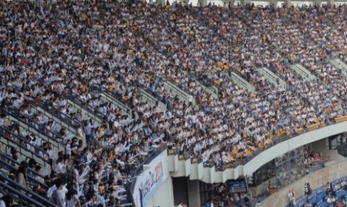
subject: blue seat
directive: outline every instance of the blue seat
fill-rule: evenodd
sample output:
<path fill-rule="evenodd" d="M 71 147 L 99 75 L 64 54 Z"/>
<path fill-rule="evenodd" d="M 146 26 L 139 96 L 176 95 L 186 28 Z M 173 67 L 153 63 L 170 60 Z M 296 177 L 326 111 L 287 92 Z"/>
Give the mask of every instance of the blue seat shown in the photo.
<path fill-rule="evenodd" d="M 314 197 L 308 200 L 308 202 L 312 204 L 317 203 L 317 201 L 316 197 Z"/>
<path fill-rule="evenodd" d="M 324 201 L 322 201 L 318 203 L 318 206 L 321 207 L 326 207 L 329 205 Z"/>
<path fill-rule="evenodd" d="M 336 191 L 336 196 L 339 198 L 343 197 L 347 194 L 346 193 L 345 191 L 341 189 L 341 190 Z"/>
<path fill-rule="evenodd" d="M 317 195 L 317 200 L 318 202 L 322 200 L 323 200 L 323 199 L 326 195 L 326 193 L 324 191 L 318 194 Z"/>

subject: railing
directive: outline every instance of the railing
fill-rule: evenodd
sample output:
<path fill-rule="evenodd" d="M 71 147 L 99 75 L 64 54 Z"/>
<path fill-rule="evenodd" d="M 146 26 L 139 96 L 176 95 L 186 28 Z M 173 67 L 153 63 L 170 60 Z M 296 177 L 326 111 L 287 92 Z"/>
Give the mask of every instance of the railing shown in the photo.
<path fill-rule="evenodd" d="M 218 92 L 218 90 L 217 89 L 213 87 L 213 80 L 212 80 L 208 78 L 204 79 L 206 78 L 197 77 L 194 77 L 198 82 L 206 87 L 214 93 L 217 94 Z"/>
<path fill-rule="evenodd" d="M 228 79 L 232 80 L 232 78 L 234 78 L 236 83 L 237 83 L 243 87 L 244 89 L 248 89 L 247 84 L 237 76 L 230 77 L 230 75 L 225 73 L 226 76 L 230 78 Z"/>
<path fill-rule="evenodd" d="M 46 206 L 38 201 L 37 201 L 16 189 L 1 181 L 0 182 L 0 193 L 4 194 L 3 195 L 7 194 L 11 194 L 12 198 L 17 202 L 19 206 L 36 207 L 48 207 Z M 52 207 L 54 207 L 53 205 Z"/>
<path fill-rule="evenodd" d="M 21 185 L 11 179 L 7 178 L 7 177 L 0 174 L 0 186 L 11 192 L 12 195 L 20 195 L 20 197 L 26 198 L 26 194 L 27 195 L 33 200 L 29 200 L 35 205 L 32 206 L 47 207 L 49 206 L 54 207 L 58 207 L 58 206 L 45 198 L 36 193 L 32 191 L 29 191 L 28 189 Z"/>
<path fill-rule="evenodd" d="M 76 96 L 71 95 L 69 96 L 65 96 L 65 98 L 69 100 L 72 104 L 73 102 L 74 107 L 78 109 L 79 107 L 82 110 L 86 111 L 89 115 L 89 117 L 95 118 L 93 119 L 97 121 L 97 122 L 102 123 L 104 115 L 99 112 L 95 111 L 96 110 L 92 111 L 89 107 L 88 104 L 76 97 Z M 78 108 L 76 106 L 77 104 Z"/>
<path fill-rule="evenodd" d="M 26 147 L 15 141 L 8 138 L 4 134 L 0 133 L 0 136 L 4 138 L 5 139 L 1 139 L 0 137 L 0 143 L 5 146 L 5 147 L 7 153 L 7 149 L 12 149 L 10 148 L 14 147 L 17 149 L 19 149 L 19 154 L 27 159 L 32 158 L 36 160 L 38 162 L 43 166 L 47 165 L 49 164 L 49 160 L 44 158 L 44 157 L 34 152 Z M 22 152 L 25 151 L 26 153 Z"/>
<path fill-rule="evenodd" d="M 109 89 L 105 88 L 96 87 L 92 87 L 92 92 L 96 92 L 100 95 L 104 97 L 107 101 L 111 102 L 123 111 L 129 115 L 131 115 L 131 111 L 133 111 L 125 104 L 127 103 L 122 102 L 122 100 L 117 99 Z"/>
<path fill-rule="evenodd" d="M 142 96 L 151 107 L 156 106 L 157 99 L 156 99 L 150 95 L 147 91 L 142 88 L 138 89 L 141 91 Z"/>
<path fill-rule="evenodd" d="M 27 176 L 28 179 L 28 183 L 30 188 L 33 189 L 34 187 L 39 185 L 46 190 L 48 190 L 48 189 L 47 185 L 41 182 L 40 182 L 30 175 Z M 9 172 L 18 170 L 16 168 L 8 163 L 4 162 L 6 161 L 0 160 L 0 167 L 3 169 L 7 170 Z"/>
<path fill-rule="evenodd" d="M 277 85 L 277 79 L 280 79 L 278 77 L 273 74 L 269 72 L 263 67 L 264 68 L 259 68 L 259 70 L 263 72 L 265 74 L 266 74 L 267 77 L 270 78 L 272 83 L 274 84 L 275 82 Z M 278 85 L 280 85 L 279 83 Z"/>
<path fill-rule="evenodd" d="M 303 77 L 301 78 L 309 78 L 309 75 L 304 71 L 300 68 L 295 65 L 294 65 L 289 66 Z"/>
<path fill-rule="evenodd" d="M 165 104 L 163 100 L 162 102 L 162 97 L 161 97 L 155 93 L 153 92 L 149 89 L 143 85 L 141 84 L 139 84 L 140 87 L 139 88 L 143 91 L 141 92 L 145 91 L 148 95 L 153 97 L 153 99 L 155 99 L 159 102 L 160 102 L 165 105 L 166 103 Z"/>
<path fill-rule="evenodd" d="M 171 91 L 172 90 L 177 96 L 181 97 L 181 100 L 184 100 L 188 102 L 188 95 L 186 93 L 182 92 L 180 88 L 178 89 L 177 89 L 175 84 L 171 83 L 169 80 L 165 80 L 161 78 L 159 79 L 165 86 L 166 84 L 168 89 L 169 87 Z"/>
<path fill-rule="evenodd" d="M 41 126 L 41 124 L 34 122 L 36 121 L 30 120 L 30 123 L 29 123 L 25 121 L 19 116 L 18 111 L 7 111 L 4 109 L 2 109 L 2 112 L 9 116 L 11 116 L 15 119 L 11 121 L 14 121 L 24 128 L 23 125 L 26 126 L 26 129 L 31 132 L 33 132 L 38 136 L 41 138 L 45 137 L 46 138 L 45 141 L 49 143 L 54 147 L 57 149 L 60 149 L 60 147 L 63 147 L 62 141 L 63 143 L 62 137 L 56 133 L 51 131 L 47 129 L 43 129 L 48 132 L 53 136 L 50 136 L 43 131 L 42 129 L 33 127 L 35 126 L 32 125 L 35 124 L 38 126 Z M 21 125 L 18 123 L 22 123 L 22 125 Z M 38 135 L 41 134 L 41 136 Z"/>
<path fill-rule="evenodd" d="M 197 77 L 191 76 L 188 78 L 195 81 L 202 87 L 200 88 L 208 94 L 215 95 L 215 97 L 216 99 L 218 95 L 218 91 L 216 91 L 211 87 L 205 85 L 204 82 L 199 81 L 199 79 Z"/>
<path fill-rule="evenodd" d="M 31 106 L 36 106 L 36 110 L 38 110 L 42 112 L 46 115 L 48 113 L 50 114 L 59 120 L 61 122 L 56 122 L 58 123 L 62 126 L 63 124 L 61 123 L 65 123 L 65 126 L 63 127 L 67 126 L 67 129 L 75 134 L 76 134 L 78 126 L 78 124 L 82 124 L 76 120 L 72 118 L 68 115 L 59 111 L 59 109 L 54 108 L 54 107 L 46 102 L 41 103 L 43 104 L 36 104 L 32 103 Z M 39 108 L 43 110 L 41 110 L 37 109 Z"/>
<path fill-rule="evenodd" d="M 4 137 L 7 140 L 11 140 L 13 143 L 14 141 L 7 137 L 6 134 L 7 132 L 10 136 L 11 135 L 17 139 L 21 141 L 19 142 L 25 143 L 26 147 L 27 146 L 29 145 L 32 149 L 36 150 L 35 151 L 35 154 L 37 154 L 36 152 L 39 152 L 43 154 L 41 155 L 46 155 L 48 158 L 48 153 L 47 153 L 42 149 L 35 146 L 30 143 L 23 137 L 19 135 L 15 134 L 8 130 L 1 127 L 0 128 L 0 136 Z M 35 155 L 37 156 L 42 158 L 44 158 L 39 155 Z M 15 143 L 20 145 L 21 146 L 18 142 L 15 142 Z"/>
<path fill-rule="evenodd" d="M 20 164 L 19 162 L 15 160 L 11 157 L 5 154 L 1 153 L 0 154 L 0 160 L 7 160 L 8 162 L 15 163 L 13 164 L 19 166 Z M 30 174 L 32 174 L 37 177 L 37 176 L 42 178 L 43 180 L 44 178 L 44 176 L 43 176 L 39 173 L 29 167 L 28 169 Z"/>

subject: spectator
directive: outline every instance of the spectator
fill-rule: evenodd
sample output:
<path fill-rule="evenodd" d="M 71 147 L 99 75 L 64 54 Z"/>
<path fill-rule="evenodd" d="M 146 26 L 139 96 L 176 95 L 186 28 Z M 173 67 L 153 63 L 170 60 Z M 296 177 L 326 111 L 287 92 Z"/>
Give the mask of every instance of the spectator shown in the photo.
<path fill-rule="evenodd" d="M 6 194 L 5 196 L 4 194 L 0 200 L 0 207 L 12 207 L 13 205 L 13 200 L 10 195 Z"/>
<path fill-rule="evenodd" d="M 28 163 L 26 161 L 22 161 L 16 173 L 16 180 L 20 186 L 21 185 L 23 187 L 29 189 L 27 190 L 31 190 L 29 186 L 27 186 L 27 181 L 28 167 Z"/>

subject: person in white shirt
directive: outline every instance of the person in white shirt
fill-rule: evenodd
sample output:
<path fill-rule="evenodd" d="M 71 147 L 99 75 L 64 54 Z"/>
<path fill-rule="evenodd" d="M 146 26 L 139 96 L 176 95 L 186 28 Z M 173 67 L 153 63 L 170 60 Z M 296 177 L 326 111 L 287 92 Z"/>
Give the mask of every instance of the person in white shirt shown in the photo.
<path fill-rule="evenodd" d="M 65 160 L 62 158 L 60 158 L 56 161 L 58 162 L 55 169 L 56 174 L 65 173 L 66 168 L 65 165 Z"/>
<path fill-rule="evenodd" d="M 183 202 L 181 200 L 179 203 L 179 207 L 184 207 Z"/>
<path fill-rule="evenodd" d="M 62 180 L 62 178 L 61 180 L 60 178 L 56 180 L 56 186 L 58 186 L 56 192 L 55 190 L 55 194 L 57 198 L 57 202 L 60 207 L 65 207 L 66 205 L 66 194 L 68 191 L 65 186 Z"/>

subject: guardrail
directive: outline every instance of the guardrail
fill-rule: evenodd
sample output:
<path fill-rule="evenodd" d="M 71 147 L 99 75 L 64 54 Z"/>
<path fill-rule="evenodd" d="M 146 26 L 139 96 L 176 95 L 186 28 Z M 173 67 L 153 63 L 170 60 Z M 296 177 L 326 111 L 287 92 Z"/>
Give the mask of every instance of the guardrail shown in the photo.
<path fill-rule="evenodd" d="M 39 185 L 46 190 L 48 190 L 48 189 L 47 185 L 41 182 L 40 182 L 36 179 L 30 175 L 27 176 L 28 180 L 27 179 L 30 188 L 32 189 L 36 186 Z M 4 169 L 8 171 L 9 172 L 18 170 L 16 168 L 8 163 L 7 163 L 4 161 L 0 159 L 0 165 L 1 169 Z"/>
<path fill-rule="evenodd" d="M 33 125 L 41 126 L 41 124 L 34 122 L 36 121 L 30 120 L 30 123 L 27 122 L 23 120 L 22 119 L 19 115 L 18 111 L 11 111 L 3 109 L 2 111 L 8 116 L 12 117 L 14 118 L 10 120 L 19 124 L 19 126 L 25 128 L 29 131 L 33 133 L 43 139 L 47 142 L 51 144 L 52 144 L 53 147 L 59 150 L 59 149 L 63 147 L 62 141 L 63 143 L 62 137 L 56 133 L 51 131 L 47 129 L 43 129 L 48 132 L 53 136 L 50 136 L 43 131 L 39 128 L 35 128 Z"/>
<path fill-rule="evenodd" d="M 174 84 L 169 81 L 170 80 L 165 80 L 161 78 L 158 79 L 163 83 L 165 88 L 167 91 L 172 90 L 181 100 L 187 102 L 187 104 L 189 100 L 188 96 L 188 93 L 182 92 L 183 90 L 179 88 Z"/>
<path fill-rule="evenodd" d="M 20 196 L 16 199 L 26 199 L 24 200 L 28 202 L 31 201 L 29 202 L 36 205 L 34 206 L 43 207 L 48 207 L 46 206 L 54 207 L 58 207 L 58 206 L 45 198 L 34 192 L 29 190 L 23 186 L 22 186 L 16 182 L 11 179 L 7 178 L 7 177 L 0 174 L 0 185 L 1 187 L 6 189 L 11 192 L 11 195 L 18 195 Z M 15 189 L 14 187 L 15 185 Z"/>
<path fill-rule="evenodd" d="M 20 164 L 19 162 L 15 160 L 11 157 L 5 154 L 1 153 L 0 154 L 0 160 L 6 160 L 12 163 L 15 163 L 13 164 L 19 166 Z M 30 173 L 31 174 L 32 174 L 36 177 L 41 177 L 43 180 L 44 178 L 45 177 L 41 175 L 41 174 L 30 168 L 28 168 L 28 169 Z"/>
<path fill-rule="evenodd" d="M 226 76 L 230 78 L 230 79 L 234 78 L 235 80 L 234 81 L 240 85 L 242 86 L 240 87 L 244 87 L 242 88 L 247 89 L 247 84 L 241 79 L 237 76 L 230 77 L 229 75 Z"/>
<path fill-rule="evenodd" d="M 51 105 L 46 102 L 41 103 L 43 104 L 33 104 L 35 103 L 30 104 L 31 108 L 42 112 L 43 114 L 49 118 L 53 119 L 62 126 L 66 128 L 70 131 L 76 135 L 77 135 L 77 132 L 78 124 L 82 124 L 76 120 L 70 117 L 70 115 L 60 112 L 60 110 L 55 108 Z M 48 117 L 48 113 L 51 116 L 49 117 Z"/>
<path fill-rule="evenodd" d="M 17 149 L 19 154 L 22 155 L 20 156 L 26 159 L 24 160 L 27 160 L 31 158 L 36 160 L 41 166 L 50 165 L 50 172 L 52 168 L 52 167 L 50 164 L 49 160 L 34 152 L 27 148 L 23 146 L 19 143 L 15 141 L 8 139 L 2 134 L 0 134 L 0 143 L 5 147 L 5 151 L 7 152 L 13 147 Z M 49 171 L 48 173 L 50 173 Z"/>
<path fill-rule="evenodd" d="M 139 90 L 142 96 L 141 98 L 143 102 L 144 101 L 147 102 L 150 107 L 156 106 L 158 104 L 156 104 L 158 100 L 151 95 L 145 90 L 143 88 L 139 88 Z"/>
<path fill-rule="evenodd" d="M 202 90 L 206 92 L 207 94 L 211 94 L 211 95 L 215 97 L 213 98 L 218 98 L 218 91 L 213 91 L 215 90 L 211 87 L 205 85 L 203 81 L 200 81 L 202 80 L 198 78 L 193 76 L 190 76 L 189 79 L 192 80 L 193 80 L 200 85 Z"/>
<path fill-rule="evenodd" d="M 97 92 L 98 94 L 99 95 L 103 97 L 108 101 L 113 103 L 116 107 L 121 108 L 121 110 L 129 115 L 131 115 L 131 111 L 133 111 L 127 106 L 128 105 L 121 100 L 122 97 L 119 94 L 118 98 L 116 98 L 114 93 L 109 90 L 108 88 L 92 87 L 92 92 Z M 134 118 L 133 116 L 132 118 Z"/>
<path fill-rule="evenodd" d="M 65 96 L 66 99 L 77 109 L 84 110 L 88 115 L 88 116 L 92 118 L 99 123 L 102 123 L 104 115 L 99 112 L 95 111 L 95 110 L 93 111 L 91 110 L 86 102 L 81 100 L 74 96 L 70 95 L 71 96 Z"/>
<path fill-rule="evenodd" d="M 27 146 L 25 147 L 26 149 L 29 145 L 30 147 L 30 148 L 34 149 L 35 152 L 31 152 L 33 153 L 38 157 L 44 159 L 41 155 L 37 154 L 40 153 L 43 155 L 47 155 L 45 156 L 48 157 L 48 153 L 47 153 L 42 149 L 35 146 L 30 143 L 23 137 L 19 135 L 13 133 L 9 130 L 5 129 L 1 127 L 0 128 L 0 136 L 4 137 L 7 141 L 11 141 L 11 142 L 16 144 L 20 146 Z M 20 143 L 17 142 L 8 137 L 10 134 L 12 137 L 17 139 L 20 140 Z"/>
<path fill-rule="evenodd" d="M 294 70 L 295 72 L 299 73 L 302 77 L 303 78 L 309 78 L 309 75 L 300 68 L 295 65 L 291 65 L 290 68 Z"/>
<path fill-rule="evenodd" d="M 277 137 L 275 133 L 273 133 L 272 144 L 267 145 L 263 149 L 259 149 L 251 155 L 246 157 L 242 159 L 235 159 L 233 164 L 229 166 L 222 166 L 216 165 L 212 162 L 204 162 L 202 166 L 209 168 L 215 172 L 213 174 L 218 171 L 224 171 L 226 170 L 231 172 L 225 175 L 227 179 L 236 179 L 240 176 L 251 175 L 259 168 L 273 159 L 287 152 L 296 148 L 312 142 L 317 141 L 330 136 L 337 134 L 342 133 L 346 131 L 347 121 L 346 122 L 336 123 L 326 123 L 317 125 L 314 130 L 309 131 L 308 127 L 301 128 L 301 130 L 297 132 L 293 132 L 289 135 L 285 135 L 281 137 Z M 174 155 L 174 152 L 170 152 L 170 150 L 168 150 L 170 156 Z M 197 159 L 202 156 L 199 156 L 192 159 Z M 216 167 L 213 169 L 210 167 Z M 193 163 L 191 159 L 191 163 Z"/>

